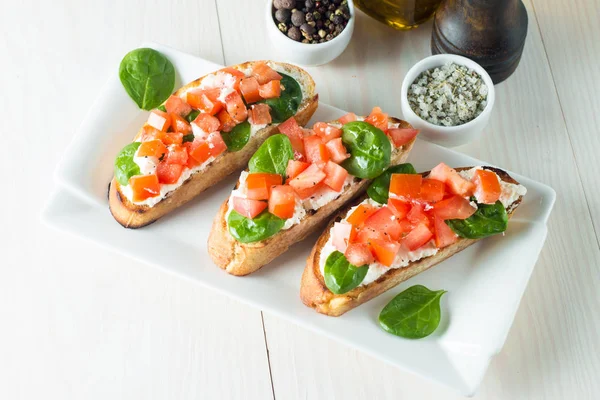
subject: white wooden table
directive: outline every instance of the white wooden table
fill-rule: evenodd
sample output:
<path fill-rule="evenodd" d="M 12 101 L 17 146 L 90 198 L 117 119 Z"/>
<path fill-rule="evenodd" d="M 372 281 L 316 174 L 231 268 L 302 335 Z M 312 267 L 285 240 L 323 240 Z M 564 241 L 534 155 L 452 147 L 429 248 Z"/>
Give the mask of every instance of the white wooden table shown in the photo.
<path fill-rule="evenodd" d="M 98 91 L 125 53 L 145 41 L 159 42 L 222 64 L 277 57 L 263 30 L 263 0 L 95 0 L 18 1 L 0 0 L 0 91 L 3 192 L 0 203 L 0 399 L 413 399 L 461 398 L 456 394 L 268 314 L 70 236 L 53 232 L 39 223 L 40 209 L 53 188 L 52 171 Z M 551 185 L 558 193 L 547 240 L 503 351 L 493 360 L 476 399 L 593 399 L 600 393 L 600 182 L 597 165 L 600 151 L 600 3 L 596 0 L 525 0 L 529 15 L 529 31 L 522 62 L 513 77 L 497 86 L 497 103 L 484 139 L 458 149 Z M 403 76 L 411 65 L 429 54 L 430 23 L 412 32 L 396 32 L 359 13 L 353 40 L 345 53 L 329 65 L 311 69 L 323 103 L 366 114 L 374 104 L 400 115 L 398 93 Z"/>

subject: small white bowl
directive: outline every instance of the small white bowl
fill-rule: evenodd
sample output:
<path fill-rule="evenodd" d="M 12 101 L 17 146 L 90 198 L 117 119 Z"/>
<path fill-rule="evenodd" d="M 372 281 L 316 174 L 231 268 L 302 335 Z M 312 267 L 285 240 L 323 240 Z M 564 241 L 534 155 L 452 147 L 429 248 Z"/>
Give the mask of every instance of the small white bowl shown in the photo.
<path fill-rule="evenodd" d="M 315 66 L 325 64 L 337 58 L 347 47 L 353 34 L 355 17 L 355 12 L 354 5 L 352 0 L 348 0 L 348 6 L 351 16 L 345 28 L 338 36 L 331 40 L 323 43 L 313 44 L 302 43 L 293 40 L 279 30 L 274 20 L 272 12 L 273 6 L 273 0 L 268 0 L 266 6 L 265 13 L 266 25 L 268 34 L 273 44 L 281 55 L 281 61 L 285 61 L 307 66 Z"/>
<path fill-rule="evenodd" d="M 461 56 L 449 54 L 440 54 L 427 57 L 416 64 L 409 70 L 404 79 L 401 90 L 401 106 L 404 117 L 410 124 L 421 131 L 419 137 L 434 143 L 448 147 L 458 146 L 470 142 L 479 136 L 488 123 L 494 105 L 495 97 L 494 84 L 486 71 L 477 63 L 467 58 Z M 425 71 L 445 64 L 451 62 L 468 67 L 478 73 L 488 87 L 487 104 L 482 113 L 472 120 L 464 124 L 455 126 L 442 126 L 433 124 L 424 120 L 415 113 L 410 106 L 407 96 L 408 90 L 418 76 Z"/>

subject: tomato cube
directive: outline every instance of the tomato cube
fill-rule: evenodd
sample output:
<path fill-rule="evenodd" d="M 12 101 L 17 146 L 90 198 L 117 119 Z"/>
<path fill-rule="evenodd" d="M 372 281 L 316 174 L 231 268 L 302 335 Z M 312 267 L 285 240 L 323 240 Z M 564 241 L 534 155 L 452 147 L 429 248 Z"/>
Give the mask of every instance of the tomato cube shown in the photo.
<path fill-rule="evenodd" d="M 234 91 L 225 96 L 226 109 L 231 118 L 238 123 L 240 123 L 246 120 L 248 116 L 247 108 L 238 92 Z"/>
<path fill-rule="evenodd" d="M 461 176 L 458 172 L 444 163 L 441 163 L 433 168 L 427 178 L 438 180 L 444 182 L 454 194 L 462 196 L 468 196 L 472 194 L 475 188 L 475 185 Z"/>
<path fill-rule="evenodd" d="M 291 180 L 298 176 L 301 172 L 307 169 L 311 164 L 305 162 L 294 160 L 289 160 L 288 165 L 286 170 L 286 174 L 287 178 Z"/>
<path fill-rule="evenodd" d="M 272 186 L 278 185 L 282 185 L 282 178 L 280 174 L 260 173 L 249 173 L 246 179 L 246 194 L 248 198 L 255 200 L 268 200 Z"/>
<path fill-rule="evenodd" d="M 154 140 L 158 140 L 163 141 L 166 135 L 166 133 L 155 128 L 149 125 L 145 124 L 142 129 L 141 137 L 141 141 L 144 142 Z"/>
<path fill-rule="evenodd" d="M 252 219 L 254 218 L 267 208 L 267 202 L 243 198 L 239 197 L 233 197 L 233 209 L 242 215 L 248 218 Z"/>
<path fill-rule="evenodd" d="M 249 114 L 249 120 L 251 124 L 257 125 L 270 124 L 272 120 L 270 112 L 270 107 L 266 104 L 255 104 L 251 106 Z"/>
<path fill-rule="evenodd" d="M 373 240 L 370 244 L 371 250 L 376 260 L 381 264 L 385 266 L 390 267 L 393 263 L 400 248 L 400 244 L 398 242 L 394 242 L 381 240 Z"/>
<path fill-rule="evenodd" d="M 434 219 L 435 237 L 435 243 L 438 248 L 442 248 L 454 243 L 458 240 L 458 237 L 446 223 L 443 219 L 436 215 Z"/>
<path fill-rule="evenodd" d="M 399 147 L 404 145 L 408 143 L 416 137 L 420 130 L 409 128 L 392 128 L 387 130 L 387 135 L 391 138 L 393 143 L 395 147 Z"/>
<path fill-rule="evenodd" d="M 195 139 L 188 147 L 189 158 L 193 158 L 197 163 L 199 165 L 205 162 L 209 159 L 211 155 L 210 150 L 211 150 L 207 141 L 200 139 Z"/>
<path fill-rule="evenodd" d="M 388 114 L 382 112 L 381 107 L 374 107 L 372 111 L 366 119 L 365 117 L 365 121 L 380 129 L 385 132 L 388 128 Z"/>
<path fill-rule="evenodd" d="M 181 98 L 172 94 L 165 103 L 165 108 L 168 114 L 172 113 L 177 114 L 182 117 L 186 117 L 192 110 L 192 107 Z"/>
<path fill-rule="evenodd" d="M 281 93 L 281 85 L 279 80 L 273 80 L 269 82 L 259 86 L 259 93 L 260 97 L 264 99 L 275 98 L 280 97 Z"/>
<path fill-rule="evenodd" d="M 378 230 L 371 227 L 364 226 L 357 230 L 356 238 L 353 242 L 359 243 L 368 244 L 375 240 L 389 240 L 389 237 L 386 236 L 384 232 Z"/>
<path fill-rule="evenodd" d="M 425 213 L 423 205 L 417 203 L 412 205 L 411 209 L 406 216 L 406 217 L 414 227 L 420 224 L 424 224 L 428 226 L 430 225 L 430 221 L 428 215 Z"/>
<path fill-rule="evenodd" d="M 345 169 L 332 161 L 328 161 L 324 169 L 325 174 L 326 172 L 326 177 L 323 182 L 326 185 L 335 191 L 338 192 L 342 191 L 345 181 L 349 174 Z"/>
<path fill-rule="evenodd" d="M 257 62 L 254 66 L 251 74 L 257 79 L 259 84 L 262 85 L 273 80 L 279 81 L 283 77 L 273 69 L 263 62 Z"/>
<path fill-rule="evenodd" d="M 214 88 L 212 89 L 197 89 L 191 90 L 187 92 L 187 102 L 194 108 L 199 110 L 204 113 L 207 113 L 211 115 L 215 115 L 222 109 L 223 105 L 218 99 L 221 93 L 221 88 Z"/>
<path fill-rule="evenodd" d="M 376 230 L 384 234 L 384 238 L 387 240 L 398 240 L 401 232 L 398 220 L 392 211 L 388 207 L 384 206 L 371 215 L 365 220 L 365 226 Z"/>
<path fill-rule="evenodd" d="M 294 214 L 296 199 L 293 188 L 287 185 L 278 185 L 272 187 L 268 203 L 268 208 L 270 213 L 284 219 L 292 218 Z"/>
<path fill-rule="evenodd" d="M 394 195 L 401 199 L 406 200 L 413 200 L 418 198 L 420 192 L 422 180 L 422 176 L 418 174 L 392 174 L 390 183 L 390 187 L 389 192 Z"/>
<path fill-rule="evenodd" d="M 350 216 L 346 218 L 347 222 L 351 224 L 356 227 L 360 227 L 365 221 L 369 216 L 376 212 L 378 208 L 374 206 L 367 204 L 360 204 L 353 212 Z"/>
<path fill-rule="evenodd" d="M 352 225 L 345 222 L 335 222 L 332 228 L 331 233 L 333 246 L 342 253 L 344 253 L 350 241 L 353 229 Z"/>
<path fill-rule="evenodd" d="M 181 145 L 183 141 L 183 134 L 178 132 L 167 132 L 162 136 L 162 140 L 164 144 L 169 145 Z"/>
<path fill-rule="evenodd" d="M 139 175 L 131 177 L 129 181 L 133 194 L 132 199 L 135 202 L 140 202 L 150 198 L 158 196 L 160 193 L 160 184 L 157 175 L 153 174 L 148 175 Z"/>
<path fill-rule="evenodd" d="M 493 204 L 499 200 L 502 191 L 498 176 L 492 171 L 481 169 L 477 169 L 472 180 L 476 186 L 474 194 L 478 203 L 487 204 Z"/>
<path fill-rule="evenodd" d="M 207 113 L 200 113 L 193 122 L 195 124 L 204 132 L 208 134 L 212 132 L 219 131 L 221 123 L 218 118 Z"/>
<path fill-rule="evenodd" d="M 259 93 L 259 86 L 258 80 L 254 77 L 249 77 L 241 80 L 240 87 L 240 91 L 246 102 L 248 104 L 254 103 L 262 99 Z"/>
<path fill-rule="evenodd" d="M 326 178 L 326 174 L 314 164 L 311 164 L 307 169 L 303 171 L 297 176 L 295 178 L 290 180 L 289 184 L 302 198 L 308 194 L 307 190 L 315 188 L 320 183 Z"/>
<path fill-rule="evenodd" d="M 215 116 L 218 118 L 220 122 L 220 126 L 219 130 L 223 132 L 230 132 L 237 124 L 237 123 L 229 114 L 226 110 L 222 110 Z"/>
<path fill-rule="evenodd" d="M 169 114 L 160 110 L 156 109 L 151 111 L 148 119 L 147 124 L 163 132 L 167 132 L 171 124 L 171 118 Z"/>
<path fill-rule="evenodd" d="M 318 165 L 322 167 L 326 164 L 329 159 L 329 153 L 326 146 L 318 136 L 313 135 L 304 137 L 304 146 L 306 157 L 308 162 Z"/>
<path fill-rule="evenodd" d="M 337 120 L 344 125 L 345 124 L 349 122 L 352 122 L 357 120 L 357 118 L 356 114 L 351 112 L 351 113 L 346 114 Z"/>
<path fill-rule="evenodd" d="M 369 245 L 360 243 L 352 243 L 347 246 L 346 252 L 344 254 L 349 263 L 357 267 L 373 263 L 374 259 L 372 254 L 369 248 Z"/>
<path fill-rule="evenodd" d="M 452 219 L 466 219 L 476 212 L 477 209 L 471 205 L 469 201 L 458 195 L 454 195 L 450 197 L 434 204 L 433 209 L 433 213 L 437 216 L 445 220 Z"/>
<path fill-rule="evenodd" d="M 445 185 L 443 182 L 433 179 L 424 178 L 422 181 L 420 191 L 420 198 L 424 201 L 430 203 L 434 203 L 442 200 L 444 196 L 445 192 Z"/>
<path fill-rule="evenodd" d="M 186 135 L 192 133 L 192 129 L 191 126 L 186 119 L 178 115 L 173 113 L 174 114 L 170 114 L 173 130 L 176 132 L 183 133 L 181 134 Z"/>
<path fill-rule="evenodd" d="M 168 152 L 166 158 L 166 162 L 169 164 L 173 164 L 186 165 L 188 158 L 188 153 L 186 148 L 182 146 L 178 145 L 169 145 L 168 148 Z"/>
<path fill-rule="evenodd" d="M 165 184 L 172 184 L 177 183 L 182 173 L 184 166 L 179 164 L 170 164 L 166 161 L 162 161 L 157 165 L 156 172 L 160 183 Z"/>
<path fill-rule="evenodd" d="M 219 132 L 213 132 L 208 136 L 207 140 L 210 150 L 210 155 L 215 158 L 227 150 L 227 146 Z"/>
<path fill-rule="evenodd" d="M 413 251 L 419 248 L 428 242 L 433 236 L 433 234 L 426 224 L 420 224 L 416 227 L 402 239 L 402 243 L 409 249 L 407 250 Z"/>
<path fill-rule="evenodd" d="M 411 204 L 405 201 L 397 199 L 389 198 L 388 201 L 388 207 L 392 213 L 396 216 L 397 220 L 403 220 L 411 209 Z"/>
<path fill-rule="evenodd" d="M 325 145 L 328 151 L 330 158 L 333 162 L 338 163 L 338 164 L 342 162 L 346 159 L 350 157 L 350 155 L 347 151 L 343 143 L 341 138 L 337 138 L 327 142 Z"/>
<path fill-rule="evenodd" d="M 231 67 L 227 67 L 218 71 L 218 72 L 222 72 L 227 74 L 229 75 L 233 78 L 233 82 L 234 82 L 231 86 L 232 88 L 236 90 L 240 90 L 241 82 L 241 80 L 245 78 L 245 74 L 243 72 Z"/>
<path fill-rule="evenodd" d="M 327 142 L 333 139 L 340 138 L 342 135 L 342 129 L 335 127 L 323 122 L 318 122 L 314 124 L 313 129 L 316 134 L 317 135 L 322 138 L 323 142 Z"/>
<path fill-rule="evenodd" d="M 150 141 L 142 142 L 137 152 L 137 156 L 142 157 L 155 157 L 160 158 L 167 153 L 167 147 L 159 140 L 155 139 Z"/>
<path fill-rule="evenodd" d="M 293 116 L 287 120 L 282 123 L 278 126 L 279 131 L 290 139 L 291 144 L 295 154 L 295 159 L 299 160 L 303 160 L 305 152 L 304 141 L 304 134 L 302 129 L 297 123 Z"/>

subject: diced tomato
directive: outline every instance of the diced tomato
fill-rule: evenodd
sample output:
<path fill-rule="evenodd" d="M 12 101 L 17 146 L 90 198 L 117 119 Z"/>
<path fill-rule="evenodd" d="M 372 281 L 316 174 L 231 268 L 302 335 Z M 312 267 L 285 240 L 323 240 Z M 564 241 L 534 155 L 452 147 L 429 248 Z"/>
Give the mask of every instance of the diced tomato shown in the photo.
<path fill-rule="evenodd" d="M 167 132 L 162 136 L 162 140 L 164 144 L 169 145 L 181 145 L 183 141 L 183 134 L 179 132 Z"/>
<path fill-rule="evenodd" d="M 392 213 L 396 216 L 397 220 L 401 220 L 405 218 L 411 208 L 411 204 L 407 202 L 398 199 L 388 198 L 388 207 Z"/>
<path fill-rule="evenodd" d="M 227 111 L 234 121 L 240 123 L 246 120 L 248 116 L 247 109 L 239 93 L 234 91 L 228 94 L 225 98 L 226 107 Z"/>
<path fill-rule="evenodd" d="M 149 125 L 145 124 L 142 129 L 141 140 L 143 142 L 154 140 L 158 140 L 163 141 L 163 140 L 166 135 L 166 133 L 155 128 Z"/>
<path fill-rule="evenodd" d="M 316 134 L 317 135 L 322 138 L 323 142 L 327 142 L 333 139 L 340 138 L 342 135 L 342 129 L 340 129 L 323 122 L 318 122 L 314 124 L 313 129 Z"/>
<path fill-rule="evenodd" d="M 259 85 L 258 80 L 254 77 L 249 77 L 241 80 L 240 87 L 240 91 L 246 102 L 248 104 L 254 103 L 262 99 L 259 93 Z"/>
<path fill-rule="evenodd" d="M 186 148 L 182 146 L 178 145 L 169 145 L 168 148 L 168 152 L 166 158 L 166 162 L 170 164 L 174 164 L 185 165 L 187 164 L 188 157 L 188 153 Z"/>
<path fill-rule="evenodd" d="M 235 211 L 244 216 L 248 218 L 252 219 L 258 215 L 267 208 L 267 202 L 249 199 L 238 197 L 233 197 L 233 207 Z"/>
<path fill-rule="evenodd" d="M 443 219 L 438 216 L 434 216 L 435 238 L 435 243 L 438 248 L 442 248 L 454 243 L 458 240 L 458 237 L 446 223 Z"/>
<path fill-rule="evenodd" d="M 269 199 L 271 188 L 273 186 L 282 184 L 282 176 L 278 174 L 262 173 L 250 173 L 246 179 L 246 193 L 248 198 L 255 200 L 265 200 Z"/>
<path fill-rule="evenodd" d="M 355 113 L 349 112 L 351 113 L 346 114 L 337 120 L 344 125 L 345 124 L 349 122 L 352 122 L 357 120 L 357 117 Z"/>
<path fill-rule="evenodd" d="M 429 228 L 424 224 L 420 224 L 412 230 L 409 234 L 402 239 L 402 243 L 411 251 L 415 250 L 427 243 L 433 236 L 433 234 Z"/>
<path fill-rule="evenodd" d="M 269 124 L 272 122 L 270 111 L 270 107 L 266 104 L 255 104 L 250 107 L 249 115 L 249 119 L 251 123 L 256 125 Z"/>
<path fill-rule="evenodd" d="M 272 214 L 284 219 L 292 218 L 295 210 L 295 196 L 293 188 L 287 185 L 278 185 L 272 187 L 268 203 L 269 212 Z"/>
<path fill-rule="evenodd" d="M 391 138 L 393 142 L 395 147 L 399 147 L 406 144 L 416 137 L 420 130 L 409 128 L 392 128 L 387 130 L 387 135 Z"/>
<path fill-rule="evenodd" d="M 420 191 L 420 198 L 426 202 L 430 203 L 434 203 L 442 200 L 444 196 L 445 192 L 445 185 L 443 182 L 433 179 L 424 178 L 422 181 Z"/>
<path fill-rule="evenodd" d="M 227 146 L 219 132 L 213 132 L 208 136 L 207 140 L 210 150 L 210 155 L 216 158 L 218 156 L 227 150 Z"/>
<path fill-rule="evenodd" d="M 367 204 L 360 204 L 353 212 L 350 216 L 346 218 L 347 222 L 353 225 L 353 226 L 360 227 L 365 221 L 369 216 L 376 212 L 378 208 L 374 206 Z"/>
<path fill-rule="evenodd" d="M 160 110 L 156 109 L 151 111 L 148 119 L 147 124 L 161 131 L 167 132 L 171 124 L 171 118 L 169 114 Z"/>
<path fill-rule="evenodd" d="M 137 152 L 137 156 L 142 157 L 155 157 L 159 158 L 167 152 L 167 147 L 159 140 L 154 139 L 150 141 L 142 142 Z"/>
<path fill-rule="evenodd" d="M 221 123 L 218 118 L 207 113 L 200 113 L 193 122 L 195 124 L 203 131 L 207 133 L 218 131 L 220 127 Z"/>
<path fill-rule="evenodd" d="M 280 97 L 281 93 L 281 85 L 279 80 L 273 80 L 259 86 L 259 93 L 260 97 L 265 99 L 274 98 Z"/>
<path fill-rule="evenodd" d="M 236 90 L 240 90 L 240 86 L 241 80 L 245 78 L 245 74 L 243 72 L 231 67 L 227 67 L 222 69 L 218 72 L 223 72 L 227 73 L 233 77 L 234 77 L 235 81 L 232 87 Z"/>
<path fill-rule="evenodd" d="M 296 121 L 293 116 L 279 125 L 278 128 L 281 133 L 287 136 L 290 140 L 293 149 L 295 153 L 295 159 L 300 160 L 304 159 L 305 150 L 303 138 L 304 138 L 304 134 L 302 128 L 298 125 Z"/>
<path fill-rule="evenodd" d="M 177 114 L 182 117 L 185 117 L 192 111 L 192 107 L 181 98 L 172 94 L 167 100 L 165 104 L 165 110 L 170 114 L 172 113 Z"/>
<path fill-rule="evenodd" d="M 424 224 L 428 226 L 431 224 L 428 215 L 425 213 L 423 205 L 417 203 L 412 205 L 411 209 L 406 216 L 406 217 L 414 227 L 420 224 Z"/>
<path fill-rule="evenodd" d="M 357 233 L 355 238 L 352 242 L 368 244 L 375 240 L 389 240 L 389 237 L 385 235 L 385 233 L 379 230 L 375 229 L 371 227 L 364 226 L 358 230 L 357 228 Z"/>
<path fill-rule="evenodd" d="M 409 200 L 413 200 L 418 198 L 419 196 L 422 180 L 422 176 L 418 174 L 392 174 L 390 183 L 390 187 L 389 192 L 397 196 L 402 199 Z"/>
<path fill-rule="evenodd" d="M 431 179 L 436 179 L 445 183 L 453 193 L 462 196 L 470 196 L 475 188 L 475 185 L 461 176 L 458 172 L 444 163 L 441 163 L 433 168 L 428 176 Z"/>
<path fill-rule="evenodd" d="M 218 97 L 220 96 L 221 90 L 220 88 L 215 88 L 211 89 L 199 89 L 191 90 L 187 92 L 187 102 L 193 107 L 203 112 L 211 115 L 215 115 L 222 109 L 223 105 L 218 101 Z"/>
<path fill-rule="evenodd" d="M 305 189 L 294 189 L 295 192 L 299 198 L 303 200 L 316 196 L 321 192 L 331 191 L 330 187 L 325 186 L 322 182 L 312 187 L 309 187 Z"/>
<path fill-rule="evenodd" d="M 310 165 L 310 163 L 294 160 L 290 160 L 289 159 L 288 164 L 286 171 L 286 175 L 289 180 L 293 179 L 298 176 L 301 172 L 307 169 Z"/>
<path fill-rule="evenodd" d="M 315 135 L 304 137 L 304 146 L 306 157 L 308 162 L 316 164 L 322 167 L 326 164 L 329 159 L 329 153 L 325 145 L 319 137 Z"/>
<path fill-rule="evenodd" d="M 349 263 L 355 266 L 359 267 L 364 265 L 373 263 L 374 259 L 372 254 L 367 244 L 357 243 L 352 243 L 347 246 L 346 251 L 344 254 Z"/>
<path fill-rule="evenodd" d="M 397 219 L 392 211 L 388 207 L 384 206 L 378 210 L 367 218 L 365 222 L 365 227 L 372 228 L 384 234 L 386 240 L 397 240 L 400 236 L 400 227 Z"/>
<path fill-rule="evenodd" d="M 190 134 L 192 131 L 191 125 L 189 124 L 187 120 L 177 114 L 170 114 L 172 123 L 173 131 L 181 133 L 185 135 Z"/>
<path fill-rule="evenodd" d="M 494 204 L 500 197 L 502 191 L 498 177 L 494 172 L 487 170 L 477 169 L 473 177 L 473 181 L 476 186 L 474 194 L 478 203 L 489 204 Z"/>
<path fill-rule="evenodd" d="M 337 192 L 341 191 L 344 185 L 345 181 L 348 176 L 348 172 L 342 167 L 332 161 L 328 161 L 324 169 L 325 174 L 326 172 L 326 177 L 323 182 L 326 185 L 332 189 Z"/>
<path fill-rule="evenodd" d="M 345 252 L 348 245 L 349 244 L 353 229 L 352 225 L 345 222 L 335 222 L 332 229 L 331 234 L 332 238 L 332 242 L 335 248 L 339 251 L 343 253 Z"/>
<path fill-rule="evenodd" d="M 188 158 L 193 158 L 199 165 L 203 163 L 210 158 L 211 154 L 209 144 L 205 140 L 199 139 L 195 139 L 188 147 L 188 153 L 190 157 Z"/>
<path fill-rule="evenodd" d="M 182 173 L 184 166 L 179 164 L 170 164 L 166 161 L 162 161 L 157 165 L 156 172 L 160 183 L 167 184 L 172 184 L 177 183 Z"/>
<path fill-rule="evenodd" d="M 129 181 L 129 184 L 131 187 L 133 195 L 132 197 L 134 202 L 140 202 L 152 197 L 155 197 L 160 194 L 160 184 L 157 175 L 152 174 L 150 175 L 139 175 L 131 177 Z"/>
<path fill-rule="evenodd" d="M 412 231 L 414 227 L 411 222 L 407 219 L 404 219 L 399 221 L 400 231 L 400 237 L 404 237 L 407 234 Z"/>
<path fill-rule="evenodd" d="M 370 243 L 371 250 L 374 255 L 376 260 L 383 265 L 388 266 L 388 267 L 392 265 L 400 248 L 400 244 L 397 242 L 386 241 L 380 240 L 375 240 Z"/>
<path fill-rule="evenodd" d="M 254 65 L 251 75 L 257 78 L 259 84 L 262 85 L 273 80 L 279 81 L 283 77 L 273 69 L 263 62 L 258 62 Z"/>
<path fill-rule="evenodd" d="M 310 191 L 310 189 L 314 189 L 321 182 L 326 178 L 326 175 L 317 165 L 313 164 L 303 171 L 297 176 L 294 179 L 290 180 L 289 185 L 293 187 L 296 192 L 298 193 L 301 198 L 305 198 L 311 195 L 306 196 Z"/>
<path fill-rule="evenodd" d="M 333 162 L 338 163 L 338 164 L 342 162 L 346 159 L 350 157 L 350 155 L 343 144 L 341 137 L 333 140 L 328 141 L 325 145 L 328 151 L 330 158 Z"/>
<path fill-rule="evenodd" d="M 471 216 L 477 209 L 471 205 L 469 201 L 462 197 L 457 195 L 454 195 L 450 197 L 434 204 L 433 213 L 437 216 L 445 220 L 452 219 L 465 219 Z"/>
<path fill-rule="evenodd" d="M 388 128 L 388 114 L 383 113 L 380 107 L 374 107 L 372 111 L 369 116 L 365 118 L 365 122 L 367 122 L 380 129 L 385 132 Z"/>
<path fill-rule="evenodd" d="M 219 130 L 223 132 L 229 132 L 237 125 L 236 121 L 232 118 L 226 110 L 222 110 L 215 116 L 219 119 L 220 122 L 220 126 Z"/>

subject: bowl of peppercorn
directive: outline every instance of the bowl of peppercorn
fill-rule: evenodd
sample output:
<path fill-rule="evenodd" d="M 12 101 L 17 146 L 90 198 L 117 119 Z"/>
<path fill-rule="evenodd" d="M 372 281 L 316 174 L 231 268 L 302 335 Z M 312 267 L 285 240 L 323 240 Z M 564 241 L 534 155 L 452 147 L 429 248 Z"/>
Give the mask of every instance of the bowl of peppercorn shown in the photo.
<path fill-rule="evenodd" d="M 310 66 L 320 65 L 330 62 L 341 54 L 347 46 L 351 38 L 354 28 L 355 12 L 352 0 L 268 0 L 266 9 L 267 29 L 270 39 L 281 55 L 283 61 L 288 61 L 298 64 Z"/>

